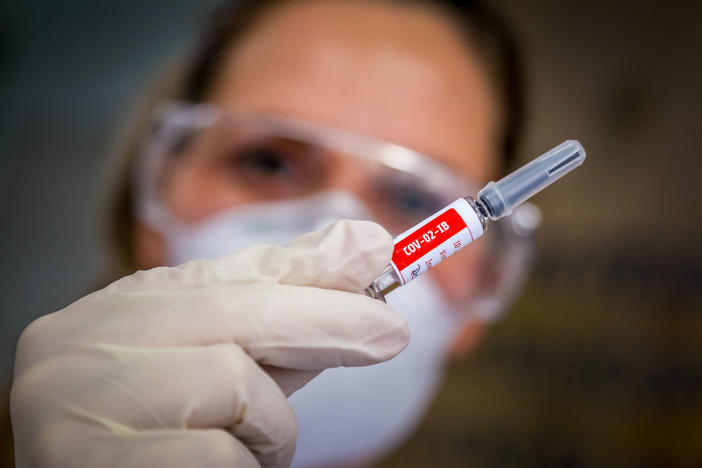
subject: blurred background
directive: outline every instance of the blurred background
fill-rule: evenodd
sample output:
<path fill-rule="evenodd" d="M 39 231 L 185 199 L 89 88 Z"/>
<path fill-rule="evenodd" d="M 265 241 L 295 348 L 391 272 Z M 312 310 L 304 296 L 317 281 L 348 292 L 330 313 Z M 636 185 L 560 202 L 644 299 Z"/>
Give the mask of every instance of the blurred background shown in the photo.
<path fill-rule="evenodd" d="M 588 162 L 563 184 L 557 184 L 535 200 L 544 212 L 533 273 L 522 297 L 503 320 L 492 328 L 474 354 L 450 367 L 448 381 L 418 433 L 382 466 L 702 466 L 702 235 L 699 149 L 702 145 L 702 2 L 499 0 L 494 2 L 512 22 L 523 49 L 528 81 L 528 132 L 520 154 L 526 159 L 569 137 L 580 139 L 588 150 Z M 105 267 L 101 231 L 100 191 L 107 179 L 108 154 L 141 91 L 163 64 L 185 50 L 215 0 L 185 1 L 114 2 L 29 0 L 0 4 L 0 346 L 0 396 L 8 391 L 17 337 L 32 319 L 63 307 L 88 291 Z M 0 418 L 7 419 L 7 403 L 3 395 Z"/>

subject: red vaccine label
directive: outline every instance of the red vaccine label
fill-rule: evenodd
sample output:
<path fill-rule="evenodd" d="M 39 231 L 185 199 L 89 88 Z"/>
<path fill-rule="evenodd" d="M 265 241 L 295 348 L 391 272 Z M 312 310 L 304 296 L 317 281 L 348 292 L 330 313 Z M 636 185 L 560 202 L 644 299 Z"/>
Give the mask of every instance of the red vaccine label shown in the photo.
<path fill-rule="evenodd" d="M 427 271 L 484 233 L 482 226 L 473 208 L 463 198 L 458 200 L 441 210 L 431 218 L 420 223 L 396 238 L 392 260 L 392 264 L 404 284 Z"/>
<path fill-rule="evenodd" d="M 396 267 L 401 270 L 416 262 L 423 256 L 430 252 L 434 248 L 454 235 L 461 230 L 467 227 L 465 222 L 455 209 L 449 209 L 442 214 L 425 224 L 401 241 L 394 245 L 393 261 Z"/>

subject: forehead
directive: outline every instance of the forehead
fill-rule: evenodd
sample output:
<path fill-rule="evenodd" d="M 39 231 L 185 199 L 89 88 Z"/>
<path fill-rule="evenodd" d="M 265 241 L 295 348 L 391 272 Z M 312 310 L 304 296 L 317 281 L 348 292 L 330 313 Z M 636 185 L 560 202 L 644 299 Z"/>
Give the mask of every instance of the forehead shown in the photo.
<path fill-rule="evenodd" d="M 366 0 L 300 0 L 286 2 L 267 13 L 240 42 L 230 48 L 223 58 L 209 100 L 223 107 L 286 115 L 369 135 L 412 148 L 436 158 L 477 181 L 488 180 L 496 166 L 497 105 L 481 62 L 442 13 L 421 7 Z"/>

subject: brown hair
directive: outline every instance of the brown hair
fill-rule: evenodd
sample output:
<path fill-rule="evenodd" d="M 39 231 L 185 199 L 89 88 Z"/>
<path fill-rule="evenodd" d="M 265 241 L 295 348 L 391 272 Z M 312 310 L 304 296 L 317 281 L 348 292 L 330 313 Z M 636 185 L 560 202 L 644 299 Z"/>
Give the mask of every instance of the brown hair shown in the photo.
<path fill-rule="evenodd" d="M 169 68 L 166 80 L 161 80 L 155 91 L 149 94 L 118 151 L 112 173 L 116 175 L 109 190 L 107 229 L 112 263 L 111 279 L 132 273 L 136 267 L 133 237 L 136 231 L 136 219 L 133 207 L 133 163 L 149 130 L 154 107 L 159 101 L 174 100 L 197 102 L 206 99 L 217 73 L 223 53 L 245 35 L 272 7 L 288 0 L 240 0 L 226 2 L 214 11 L 199 40 L 188 59 L 174 70 Z M 523 109 L 522 80 L 516 45 L 508 29 L 498 15 L 484 3 L 477 1 L 429 0 L 383 0 L 401 4 L 425 5 L 443 9 L 465 36 L 467 44 L 477 51 L 484 63 L 500 99 L 503 112 L 503 123 L 500 148 L 503 169 L 509 168 L 514 160 L 523 125 Z"/>

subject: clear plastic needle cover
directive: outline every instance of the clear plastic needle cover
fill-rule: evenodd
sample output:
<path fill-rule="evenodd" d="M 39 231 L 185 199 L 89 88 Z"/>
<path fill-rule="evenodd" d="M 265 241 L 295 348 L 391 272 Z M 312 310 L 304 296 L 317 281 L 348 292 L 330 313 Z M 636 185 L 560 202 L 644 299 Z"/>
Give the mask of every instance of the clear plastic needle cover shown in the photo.
<path fill-rule="evenodd" d="M 478 198 L 485 208 L 489 219 L 496 220 L 510 214 L 514 208 L 583 163 L 586 153 L 582 145 L 576 140 L 567 140 L 559 145 L 513 172 L 497 182 L 489 182 L 478 194 Z"/>

